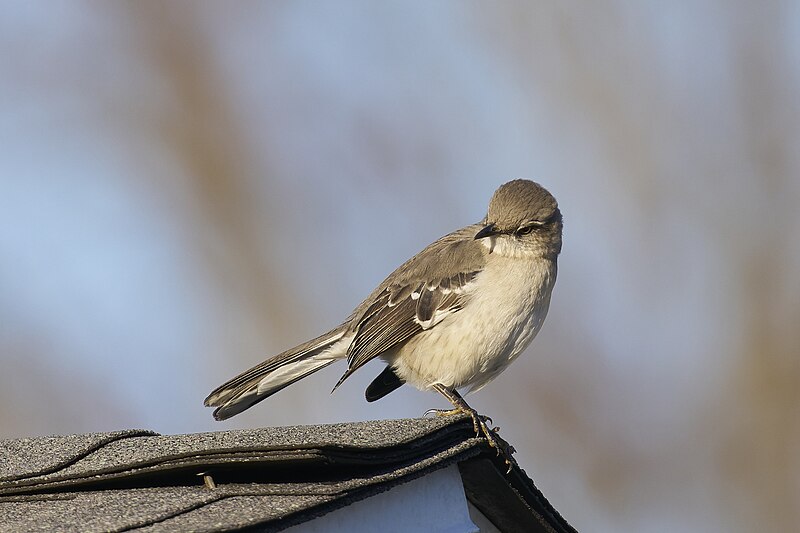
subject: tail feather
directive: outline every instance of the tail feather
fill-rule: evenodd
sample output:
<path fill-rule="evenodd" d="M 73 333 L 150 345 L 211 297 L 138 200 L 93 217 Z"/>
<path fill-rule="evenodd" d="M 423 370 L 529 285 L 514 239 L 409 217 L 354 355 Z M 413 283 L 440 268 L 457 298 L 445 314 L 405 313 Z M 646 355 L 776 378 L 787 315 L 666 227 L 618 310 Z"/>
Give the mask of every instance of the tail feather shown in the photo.
<path fill-rule="evenodd" d="M 278 382 L 272 383 L 270 387 L 266 388 L 261 387 L 257 383 L 250 387 L 245 388 L 243 387 L 240 393 L 233 396 L 223 404 L 216 408 L 213 415 L 216 420 L 224 420 L 242 412 L 257 403 L 267 398 L 286 387 L 335 362 L 335 358 L 319 361 L 313 361 L 311 366 L 304 364 L 305 372 L 286 374 L 284 379 Z"/>
<path fill-rule="evenodd" d="M 342 338 L 346 329 L 340 326 L 328 333 L 269 359 L 233 378 L 214 390 L 205 400 L 205 406 L 218 408 L 213 412 L 215 419 L 222 420 L 232 417 L 299 380 L 329 365 L 337 360 L 345 357 L 345 349 L 339 350 L 334 347 Z"/>

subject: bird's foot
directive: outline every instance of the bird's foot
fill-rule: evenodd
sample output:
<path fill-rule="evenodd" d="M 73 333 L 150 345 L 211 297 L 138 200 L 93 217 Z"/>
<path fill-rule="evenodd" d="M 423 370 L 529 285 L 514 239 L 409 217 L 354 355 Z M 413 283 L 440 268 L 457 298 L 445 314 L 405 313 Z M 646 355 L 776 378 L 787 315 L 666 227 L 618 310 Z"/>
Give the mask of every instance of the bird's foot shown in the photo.
<path fill-rule="evenodd" d="M 498 456 L 502 458 L 508 468 L 506 474 L 510 473 L 514 466 L 518 466 L 513 456 L 515 449 L 499 437 L 499 427 L 491 428 L 493 422 L 491 418 L 477 413 L 474 409 L 468 408 L 463 411 L 471 416 L 477 437 L 483 435 L 486 439 L 490 447 L 495 449 Z"/>
<path fill-rule="evenodd" d="M 466 405 L 462 405 L 450 410 L 435 409 L 431 409 L 426 412 L 425 416 L 431 415 L 438 416 L 449 416 L 463 414 L 467 414 L 471 417 L 473 424 L 473 428 L 478 438 L 484 437 L 491 448 L 496 450 L 498 456 L 502 457 L 505 463 L 508 468 L 506 474 L 510 473 L 514 466 L 517 466 L 516 460 L 512 457 L 516 450 L 504 441 L 500 439 L 498 435 L 500 428 L 496 427 L 492 428 L 493 421 L 490 417 L 480 414 L 474 409 Z"/>
<path fill-rule="evenodd" d="M 462 414 L 469 414 L 473 421 L 473 425 L 477 436 L 480 436 L 481 432 L 480 425 L 476 420 L 482 420 L 484 426 L 493 424 L 493 420 L 487 416 L 478 414 L 476 411 L 468 407 L 464 408 L 456 408 L 447 410 L 443 409 L 430 409 L 424 413 L 424 416 L 428 416 L 432 415 L 437 417 L 450 416 Z M 491 429 L 496 433 L 499 432 L 499 428 L 495 428 Z"/>

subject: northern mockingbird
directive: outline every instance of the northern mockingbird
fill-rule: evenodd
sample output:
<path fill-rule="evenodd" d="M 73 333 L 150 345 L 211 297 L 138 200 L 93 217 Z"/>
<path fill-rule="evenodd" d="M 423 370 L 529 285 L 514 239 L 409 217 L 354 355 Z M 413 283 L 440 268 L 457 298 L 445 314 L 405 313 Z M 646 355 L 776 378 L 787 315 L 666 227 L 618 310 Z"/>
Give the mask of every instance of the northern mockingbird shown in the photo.
<path fill-rule="evenodd" d="M 486 420 L 468 405 L 456 390 L 478 391 L 505 369 L 533 340 L 545 320 L 557 271 L 557 259 L 562 243 L 562 216 L 553 196 L 536 182 L 518 179 L 502 185 L 492 196 L 486 217 L 479 223 L 464 227 L 437 240 L 390 274 L 354 311 L 347 320 L 333 330 L 267 360 L 221 385 L 206 398 L 205 406 L 216 407 L 213 416 L 221 421 L 237 414 L 295 382 L 339 360 L 346 359 L 348 367 L 334 389 L 355 371 L 377 356 L 388 364 L 366 390 L 366 399 L 371 403 L 407 383 L 421 390 L 437 390 L 453 404 L 454 410 L 441 413 L 469 413 L 479 435 L 482 431 L 491 445 L 501 450 Z M 512 450 L 503 449 L 510 467 Z"/>

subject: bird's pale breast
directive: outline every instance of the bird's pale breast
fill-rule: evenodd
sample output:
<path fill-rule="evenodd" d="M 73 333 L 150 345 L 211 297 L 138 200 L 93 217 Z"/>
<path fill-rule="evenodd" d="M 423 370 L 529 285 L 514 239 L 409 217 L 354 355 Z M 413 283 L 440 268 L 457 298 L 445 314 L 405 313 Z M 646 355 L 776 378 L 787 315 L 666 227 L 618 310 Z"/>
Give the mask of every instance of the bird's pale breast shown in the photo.
<path fill-rule="evenodd" d="M 469 297 L 461 310 L 448 317 L 431 329 L 420 333 L 393 353 L 387 353 L 384 358 L 395 365 L 396 371 L 406 382 L 422 389 L 429 389 L 436 382 L 450 388 L 467 388 L 471 391 L 478 390 L 494 378 L 524 350 L 537 334 L 545 319 L 556 274 L 555 262 L 539 258 L 522 259 L 495 256 L 483 272 L 478 275 L 470 288 Z"/>

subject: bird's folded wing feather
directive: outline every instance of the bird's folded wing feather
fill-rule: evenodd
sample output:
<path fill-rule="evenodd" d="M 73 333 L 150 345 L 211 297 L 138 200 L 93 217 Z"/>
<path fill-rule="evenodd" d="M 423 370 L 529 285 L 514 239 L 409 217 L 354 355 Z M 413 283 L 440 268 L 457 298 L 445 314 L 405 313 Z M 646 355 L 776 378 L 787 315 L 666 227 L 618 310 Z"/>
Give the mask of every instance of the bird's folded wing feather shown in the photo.
<path fill-rule="evenodd" d="M 469 293 L 469 285 L 485 266 L 485 248 L 472 238 L 481 226 L 477 225 L 468 227 L 448 235 L 432 244 L 391 274 L 355 312 L 351 324 L 351 330 L 354 336 L 347 353 L 348 368 L 336 387 L 358 368 L 384 352 L 406 341 L 420 332 L 434 327 L 449 315 L 460 310 Z"/>

